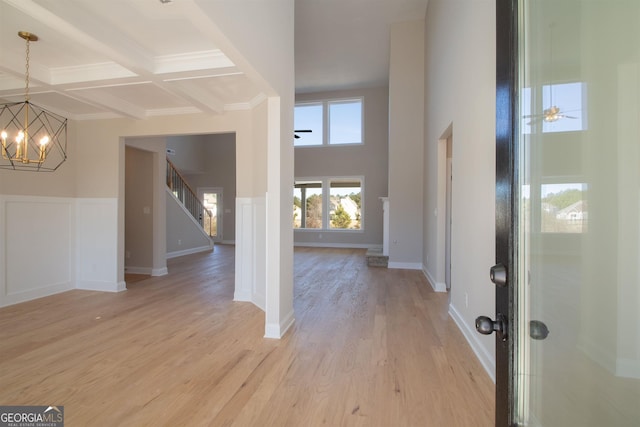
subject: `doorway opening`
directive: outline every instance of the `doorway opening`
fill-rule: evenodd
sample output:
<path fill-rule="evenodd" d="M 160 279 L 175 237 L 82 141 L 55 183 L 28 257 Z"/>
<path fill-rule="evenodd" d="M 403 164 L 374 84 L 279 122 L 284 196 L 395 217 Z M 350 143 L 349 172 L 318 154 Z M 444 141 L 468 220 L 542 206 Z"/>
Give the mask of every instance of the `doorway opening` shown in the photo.
<path fill-rule="evenodd" d="M 436 277 L 435 290 L 439 292 L 450 292 L 452 284 L 452 258 L 453 198 L 453 124 L 450 124 L 442 134 L 438 141 L 437 178 L 437 188 L 438 194 L 436 211 L 433 213 L 437 218 L 437 272 Z"/>
<path fill-rule="evenodd" d="M 453 178 L 452 155 L 452 135 L 449 135 L 445 141 L 446 147 L 446 188 L 445 219 L 445 263 L 444 267 L 445 273 L 445 283 L 447 291 L 451 291 L 451 247 L 452 225 L 452 200 Z"/>

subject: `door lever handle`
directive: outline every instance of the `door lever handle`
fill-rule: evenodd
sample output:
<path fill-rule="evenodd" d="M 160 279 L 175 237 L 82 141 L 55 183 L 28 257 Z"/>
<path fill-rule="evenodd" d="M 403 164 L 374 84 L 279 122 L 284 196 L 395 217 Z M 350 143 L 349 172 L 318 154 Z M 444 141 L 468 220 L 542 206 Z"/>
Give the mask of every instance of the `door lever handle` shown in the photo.
<path fill-rule="evenodd" d="M 478 332 L 484 335 L 489 335 L 494 332 L 496 332 L 497 337 L 503 341 L 507 341 L 507 324 L 506 317 L 499 312 L 495 321 L 490 318 L 486 316 L 480 316 L 476 318 L 475 324 L 477 332 Z"/>

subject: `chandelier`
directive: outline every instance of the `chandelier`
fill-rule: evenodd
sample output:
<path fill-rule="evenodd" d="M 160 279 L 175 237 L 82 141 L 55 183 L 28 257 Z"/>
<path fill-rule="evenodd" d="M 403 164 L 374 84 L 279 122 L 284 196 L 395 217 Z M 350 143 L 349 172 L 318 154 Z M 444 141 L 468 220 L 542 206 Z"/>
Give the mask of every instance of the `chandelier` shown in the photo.
<path fill-rule="evenodd" d="M 23 170 L 41 172 L 54 172 L 66 159 L 67 131 L 67 119 L 49 111 L 30 102 L 29 89 L 29 63 L 30 43 L 38 40 L 37 36 L 29 32 L 21 31 L 17 34 L 26 41 L 25 101 L 0 104 L 0 132 L 1 150 L 0 169 Z"/>

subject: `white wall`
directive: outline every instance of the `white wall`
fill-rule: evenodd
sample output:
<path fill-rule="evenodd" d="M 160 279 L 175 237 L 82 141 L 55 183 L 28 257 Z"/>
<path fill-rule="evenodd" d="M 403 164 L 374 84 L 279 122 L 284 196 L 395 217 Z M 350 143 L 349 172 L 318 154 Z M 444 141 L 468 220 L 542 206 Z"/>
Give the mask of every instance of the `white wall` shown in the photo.
<path fill-rule="evenodd" d="M 475 333 L 475 318 L 480 315 L 493 315 L 495 311 L 494 286 L 489 280 L 489 268 L 494 264 L 495 242 L 495 2 L 468 0 L 430 0 L 427 7 L 425 41 L 425 90 L 424 215 L 423 261 L 427 275 L 434 281 L 444 282 L 444 268 L 443 245 L 438 246 L 438 193 L 444 184 L 438 176 L 438 151 L 441 137 L 448 129 L 452 129 L 453 141 L 452 257 L 451 298 L 450 313 L 458 324 L 488 372 L 493 376 L 495 368 L 494 336 L 483 336 Z"/>
<path fill-rule="evenodd" d="M 423 227 L 423 151 L 424 87 L 424 20 L 393 24 L 391 28 L 389 95 L 389 268 L 400 268 L 422 269 L 423 242 L 421 238 Z"/>
<path fill-rule="evenodd" d="M 153 156 L 150 152 L 126 146 L 125 155 L 125 264 L 128 273 L 151 274 L 153 266 L 153 218 L 155 213 L 153 209 Z"/>
<path fill-rule="evenodd" d="M 203 230 L 201 225 L 196 221 L 190 213 L 172 192 L 168 187 L 165 191 L 166 195 L 166 204 L 167 226 L 166 236 L 167 244 L 167 258 L 171 258 L 201 252 L 213 250 L 213 244 L 211 240 Z"/>

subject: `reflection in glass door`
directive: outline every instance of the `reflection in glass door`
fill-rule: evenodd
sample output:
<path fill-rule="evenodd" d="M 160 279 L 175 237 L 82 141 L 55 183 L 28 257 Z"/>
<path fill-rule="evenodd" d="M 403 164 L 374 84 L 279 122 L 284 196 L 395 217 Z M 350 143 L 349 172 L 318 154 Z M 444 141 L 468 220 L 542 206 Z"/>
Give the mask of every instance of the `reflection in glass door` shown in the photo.
<path fill-rule="evenodd" d="M 640 0 L 520 0 L 518 30 L 519 42 L 519 76 L 518 187 L 518 278 L 516 320 L 515 414 L 517 425 L 538 426 L 640 426 Z"/>

